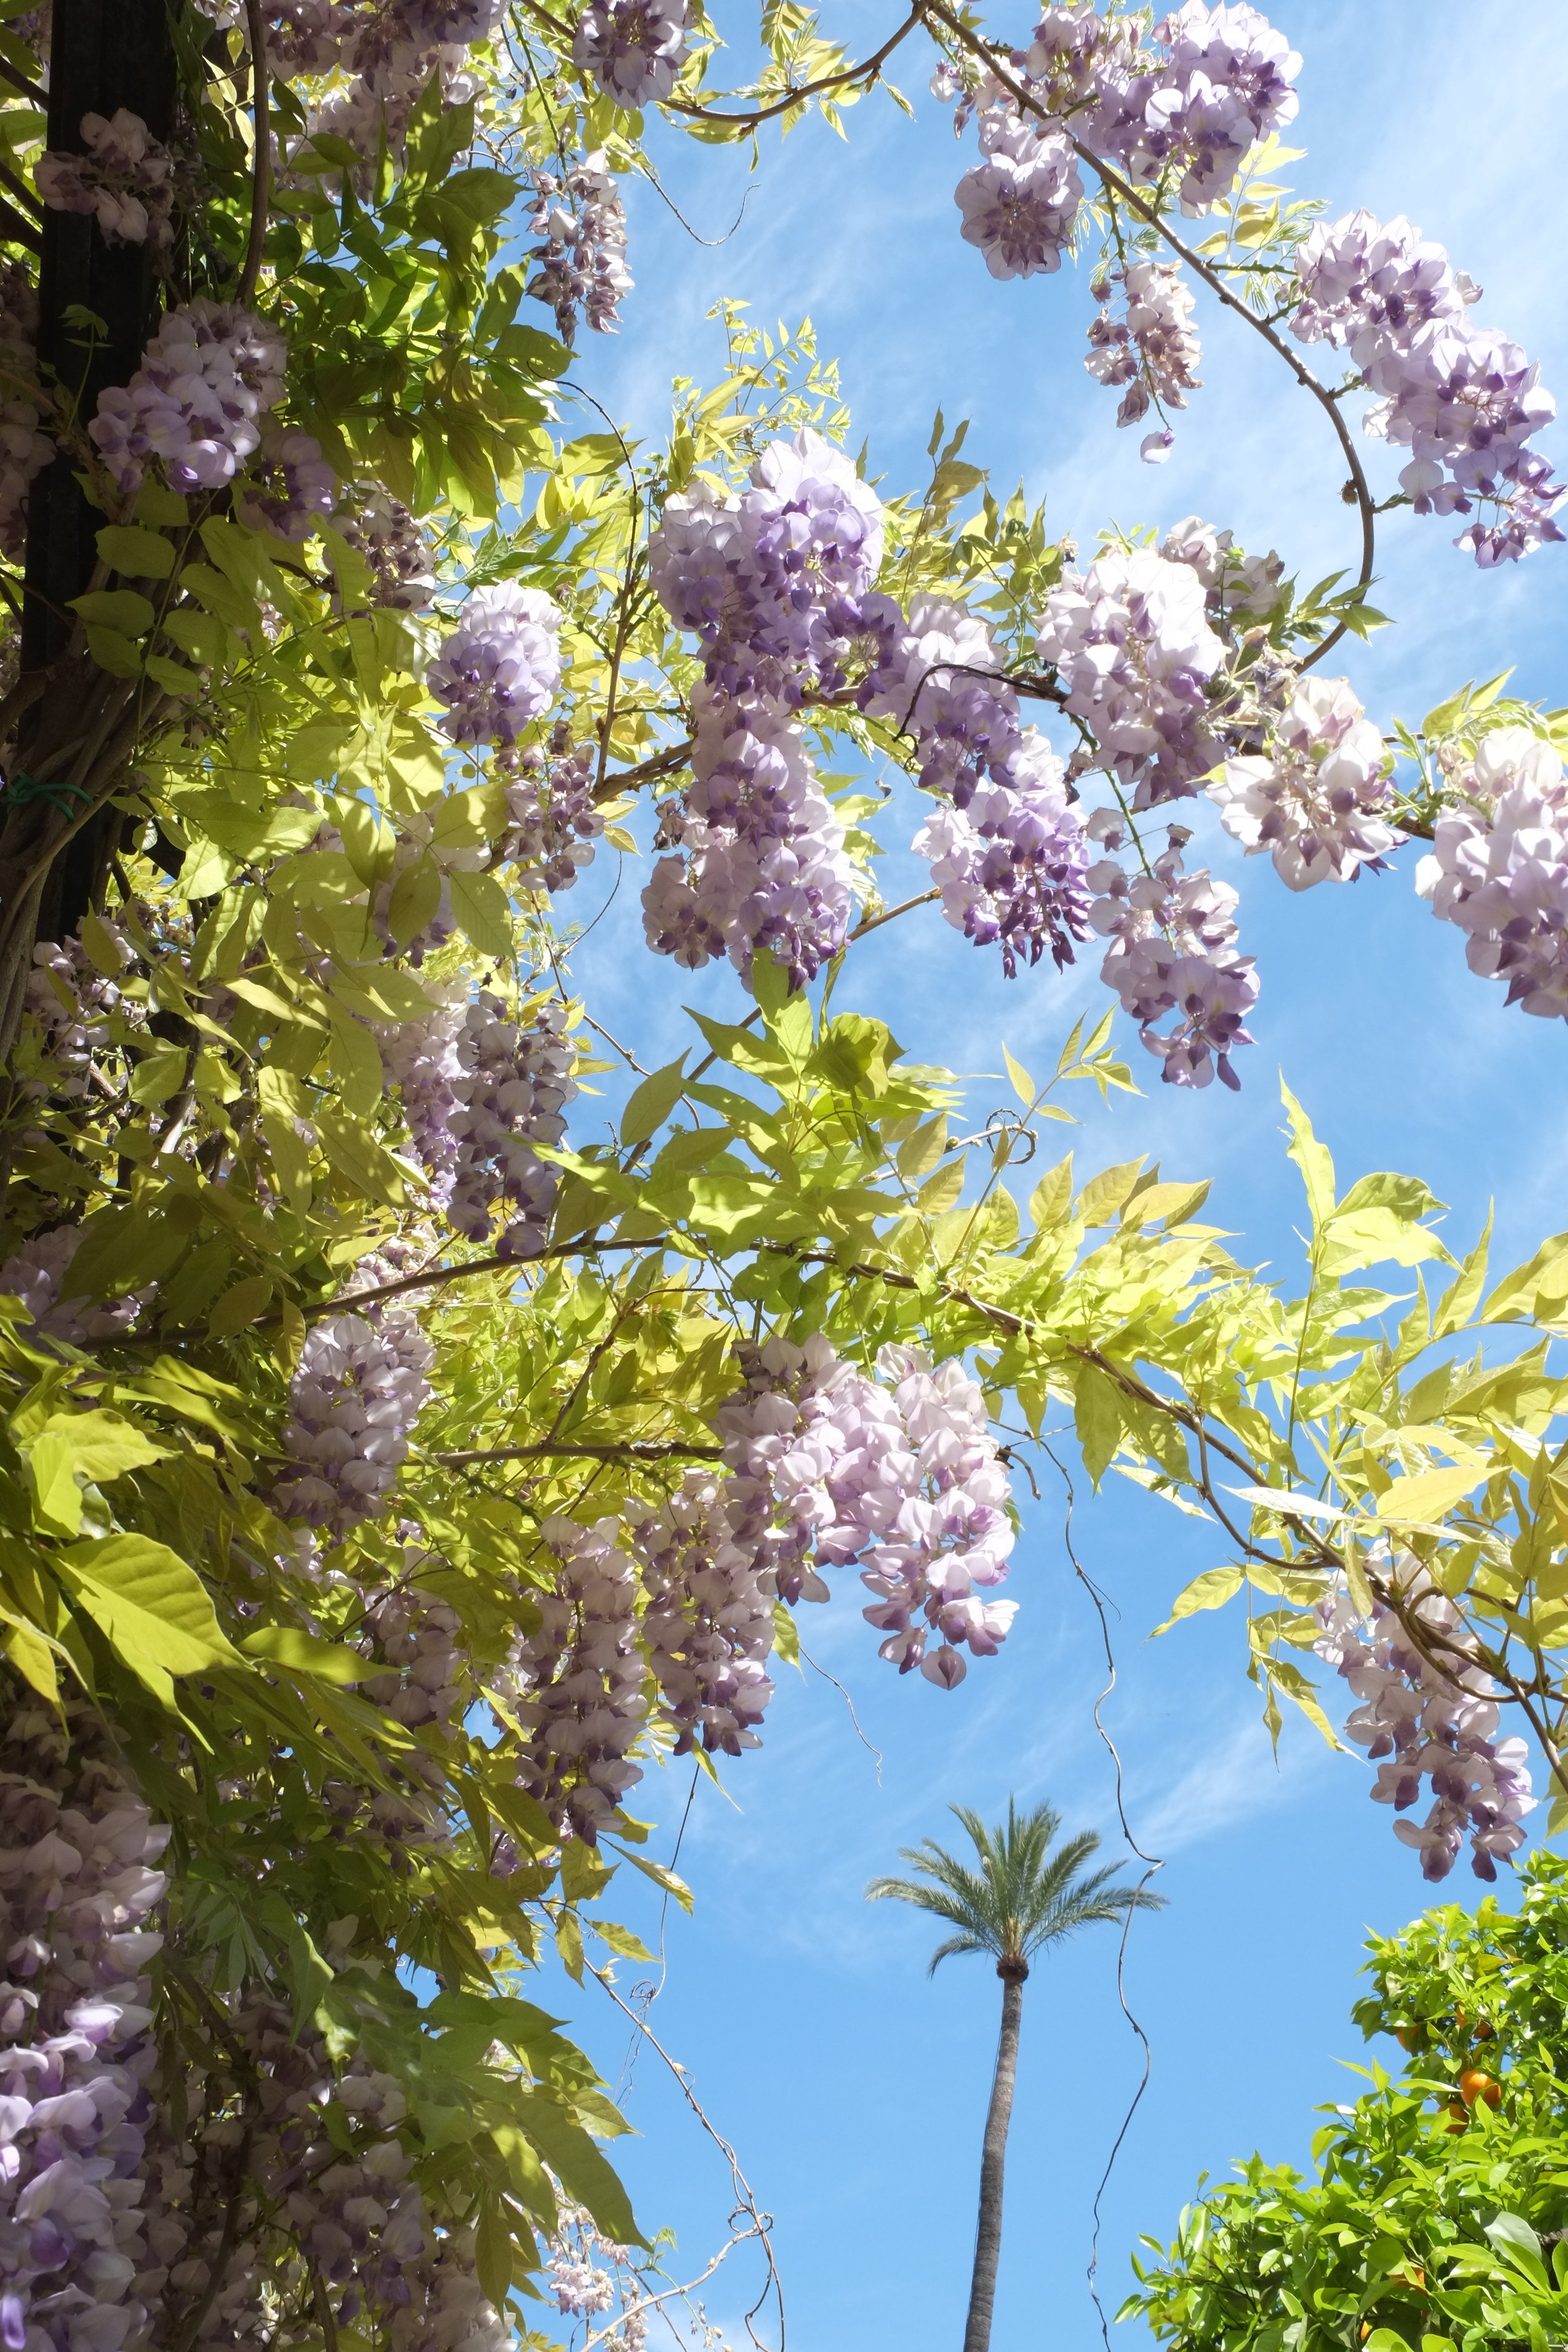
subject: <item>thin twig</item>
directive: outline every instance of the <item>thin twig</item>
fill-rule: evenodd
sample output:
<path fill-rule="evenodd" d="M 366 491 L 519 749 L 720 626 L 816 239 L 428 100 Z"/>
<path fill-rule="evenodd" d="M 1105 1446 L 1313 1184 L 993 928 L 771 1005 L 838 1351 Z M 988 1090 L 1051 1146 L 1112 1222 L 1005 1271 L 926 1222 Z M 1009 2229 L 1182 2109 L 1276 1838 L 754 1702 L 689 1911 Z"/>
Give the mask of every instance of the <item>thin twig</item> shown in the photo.
<path fill-rule="evenodd" d="M 543 1443 L 518 1447 L 500 1447 L 458 1453 L 427 1454 L 424 1458 L 449 1468 L 495 1462 L 543 1458 L 580 1458 L 609 1463 L 623 1461 L 639 1462 L 672 1459 L 723 1460 L 723 1449 L 673 1441 L 667 1443 L 592 1444 Z"/>
<path fill-rule="evenodd" d="M 1133 1837 L 1127 1820 L 1123 1796 L 1123 1769 L 1119 1750 L 1102 1718 L 1101 1708 L 1117 1686 L 1118 1675 L 1102 1595 L 1078 1558 L 1072 1529 L 1076 1496 L 1070 1475 L 1049 1444 L 1042 1437 L 1040 1445 L 1062 1479 L 1066 1496 L 1063 1532 L 1064 1545 L 1076 1577 L 1089 1593 L 1099 1620 L 1109 1679 L 1094 1701 L 1093 1717 L 1097 1732 L 1111 1758 L 1115 1777 L 1115 1801 L 1123 1838 L 1133 1853 L 1147 1866 L 1135 1892 L 1141 1895 L 1165 1861 L 1147 1854 Z M 1152 2074 L 1152 2046 L 1143 2027 L 1131 2011 L 1125 1996 L 1124 1968 L 1128 1938 L 1138 1905 L 1133 1902 L 1126 1910 L 1118 1957 L 1117 1987 L 1120 2005 L 1144 2053 L 1142 2075 L 1110 2149 L 1093 2200 L 1090 2256 L 1086 2275 L 1107 2352 L 1111 2352 L 1108 2320 L 1097 2285 L 1103 2194 Z"/>
<path fill-rule="evenodd" d="M 1302 388 L 1309 391 L 1329 416 L 1344 457 L 1362 521 L 1363 546 L 1358 588 L 1364 591 L 1373 578 L 1375 544 L 1375 507 L 1357 450 L 1334 396 L 1320 383 L 1268 321 L 1258 317 L 1233 294 L 1218 272 L 1173 231 L 1158 208 L 1074 135 L 1068 126 L 1020 84 L 994 47 L 964 25 L 939 0 L 920 0 L 921 13 L 938 19 L 960 45 L 981 62 L 1020 108 L 1065 135 L 1077 154 L 1145 224 L 1149 225 L 1215 293 L 1222 304 L 1246 320 L 1284 362 Z M 1301 666 L 1304 670 L 1321 661 L 1347 631 L 1350 623 L 1343 618 Z"/>
<path fill-rule="evenodd" d="M 874 1758 L 878 1785 L 882 1784 L 883 1752 L 868 1737 L 860 1725 L 851 1696 L 846 1687 L 830 1673 L 820 1664 L 801 1644 L 798 1654 L 812 1670 L 832 1685 L 845 1701 L 855 1734 Z"/>
<path fill-rule="evenodd" d="M 780 2321 L 779 2352 L 785 2352 L 785 2321 L 783 2291 L 770 2235 L 772 2216 L 761 2212 L 732 2146 L 713 2125 L 691 2088 L 686 2070 L 670 2056 L 645 2021 L 625 2001 L 605 1972 L 586 1960 L 584 1966 L 611 2000 L 633 2024 L 672 2074 L 685 2100 L 706 2134 L 713 2140 L 728 2162 L 738 2208 L 750 2214 L 768 2262 L 768 2278 L 759 2300 L 744 2316 L 748 2335 L 762 2352 L 762 2342 L 750 2323 L 771 2290 L 777 2298 Z"/>

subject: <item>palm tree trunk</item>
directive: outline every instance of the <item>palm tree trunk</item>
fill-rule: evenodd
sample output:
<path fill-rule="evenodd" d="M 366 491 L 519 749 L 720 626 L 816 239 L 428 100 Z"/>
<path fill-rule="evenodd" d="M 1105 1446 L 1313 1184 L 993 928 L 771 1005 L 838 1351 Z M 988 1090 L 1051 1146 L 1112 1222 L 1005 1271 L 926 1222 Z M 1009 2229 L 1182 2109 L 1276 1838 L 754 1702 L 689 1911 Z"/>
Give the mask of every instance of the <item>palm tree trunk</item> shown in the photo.
<path fill-rule="evenodd" d="M 988 2352 L 1002 2235 L 1005 2160 L 1015 2087 L 1024 1978 L 1027 1971 L 997 1967 L 1003 1980 L 1003 2005 L 997 2059 L 984 2138 L 976 2244 L 963 2352 Z"/>

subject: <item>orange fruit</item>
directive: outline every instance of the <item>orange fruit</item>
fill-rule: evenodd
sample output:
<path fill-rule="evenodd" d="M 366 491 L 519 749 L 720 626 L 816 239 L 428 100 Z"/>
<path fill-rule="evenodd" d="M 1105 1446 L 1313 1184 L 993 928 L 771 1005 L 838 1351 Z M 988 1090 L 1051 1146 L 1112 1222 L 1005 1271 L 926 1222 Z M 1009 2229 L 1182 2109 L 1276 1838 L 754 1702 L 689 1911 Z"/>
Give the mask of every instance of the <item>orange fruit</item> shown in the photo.
<path fill-rule="evenodd" d="M 1493 2078 L 1481 2071 L 1471 2069 L 1460 2074 L 1458 2086 L 1461 2096 L 1467 2105 L 1472 2107 L 1479 2099 L 1495 2110 L 1500 2104 L 1502 2086 Z"/>

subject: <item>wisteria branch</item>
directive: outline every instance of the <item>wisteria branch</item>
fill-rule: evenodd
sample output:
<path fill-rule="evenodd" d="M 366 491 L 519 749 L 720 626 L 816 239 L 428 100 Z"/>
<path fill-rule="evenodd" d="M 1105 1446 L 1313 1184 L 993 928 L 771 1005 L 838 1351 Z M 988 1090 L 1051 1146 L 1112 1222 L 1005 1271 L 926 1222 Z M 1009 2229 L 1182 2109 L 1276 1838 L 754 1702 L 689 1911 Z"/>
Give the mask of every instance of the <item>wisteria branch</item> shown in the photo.
<path fill-rule="evenodd" d="M 980 62 L 1021 109 L 1066 136 L 1075 153 L 1119 199 L 1156 232 L 1228 310 L 1246 321 L 1287 365 L 1300 385 L 1312 395 L 1331 420 L 1349 471 L 1347 488 L 1359 509 L 1362 526 L 1362 557 L 1357 586 L 1363 593 L 1372 583 L 1375 556 L 1375 506 L 1353 438 L 1333 394 L 1321 383 L 1269 322 L 1255 314 L 1229 289 L 1217 270 L 1174 232 L 1159 209 L 1072 133 L 1071 129 L 1024 88 L 991 44 L 969 28 L 939 0 L 920 0 L 921 14 L 938 20 L 964 49 Z M 1343 618 L 1301 665 L 1304 671 L 1321 660 L 1348 631 L 1349 622 Z"/>

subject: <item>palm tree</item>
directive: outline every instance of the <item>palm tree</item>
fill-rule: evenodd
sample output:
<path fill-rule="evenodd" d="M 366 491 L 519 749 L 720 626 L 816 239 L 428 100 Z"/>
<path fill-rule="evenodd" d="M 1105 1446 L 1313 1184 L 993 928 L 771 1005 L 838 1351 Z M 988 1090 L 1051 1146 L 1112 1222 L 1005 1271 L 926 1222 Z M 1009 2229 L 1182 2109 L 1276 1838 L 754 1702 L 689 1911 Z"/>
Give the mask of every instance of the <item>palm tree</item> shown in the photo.
<path fill-rule="evenodd" d="M 984 2139 L 976 2244 L 963 2352 L 988 2352 L 1002 2231 L 1005 2158 L 1015 2085 L 1023 1988 L 1034 1955 L 1088 1924 L 1121 1920 L 1131 1910 L 1163 1908 L 1163 1897 L 1112 1883 L 1120 1864 L 1081 1874 L 1100 1843 L 1095 1832 L 1081 1832 L 1050 1853 L 1062 1819 L 1048 1804 L 1020 1815 L 1010 1797 L 1005 1826 L 990 1831 L 970 1808 L 951 1807 L 977 1852 L 978 1868 L 968 1866 L 929 1839 L 900 1853 L 921 1879 L 876 1878 L 866 1889 L 868 1899 L 898 1898 L 933 1914 L 958 1929 L 932 1953 L 929 1973 L 949 1956 L 975 1952 L 992 1955 L 1004 1989 L 998 2053 Z"/>

